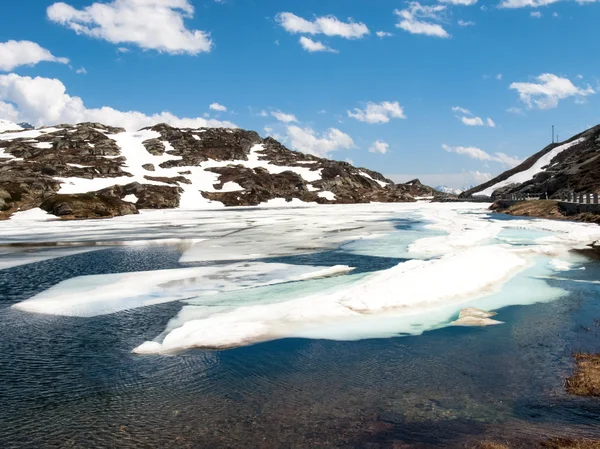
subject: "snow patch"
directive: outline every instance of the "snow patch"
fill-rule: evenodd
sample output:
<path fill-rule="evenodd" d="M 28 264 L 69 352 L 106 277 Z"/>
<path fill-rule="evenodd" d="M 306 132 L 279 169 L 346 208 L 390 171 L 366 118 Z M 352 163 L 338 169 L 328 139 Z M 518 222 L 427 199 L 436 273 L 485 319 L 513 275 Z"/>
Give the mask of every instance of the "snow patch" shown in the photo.
<path fill-rule="evenodd" d="M 513 184 L 521 184 L 530 180 L 537 174 L 543 172 L 550 163 L 557 155 L 566 150 L 585 141 L 585 138 L 580 138 L 570 142 L 556 147 L 536 161 L 531 168 L 517 173 L 502 181 L 482 191 L 474 193 L 473 196 L 491 196 L 495 190 Z"/>

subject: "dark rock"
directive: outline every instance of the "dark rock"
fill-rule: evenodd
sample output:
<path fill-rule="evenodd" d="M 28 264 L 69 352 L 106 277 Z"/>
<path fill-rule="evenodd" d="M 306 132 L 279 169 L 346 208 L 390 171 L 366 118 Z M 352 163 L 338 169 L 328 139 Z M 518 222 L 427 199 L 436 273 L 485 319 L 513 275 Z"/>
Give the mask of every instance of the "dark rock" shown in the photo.
<path fill-rule="evenodd" d="M 167 183 L 165 184 L 179 185 L 179 183 L 189 184 L 193 183 L 192 182 L 183 176 L 173 177 L 154 177 L 145 175 L 144 178 L 151 181 L 160 182 Z"/>
<path fill-rule="evenodd" d="M 143 164 L 142 167 L 143 168 L 148 171 L 155 171 L 155 167 L 154 164 Z"/>
<path fill-rule="evenodd" d="M 138 199 L 135 206 L 139 209 L 160 209 L 175 208 L 179 207 L 180 201 L 180 196 L 183 190 L 179 187 L 151 185 L 134 182 L 123 186 L 116 185 L 99 191 L 97 193 L 104 196 L 110 196 L 121 199 L 128 195 L 134 194 Z"/>
<path fill-rule="evenodd" d="M 142 143 L 146 149 L 149 153 L 156 156 L 160 156 L 164 154 L 165 152 L 165 145 L 160 140 L 156 139 L 150 139 L 143 142 Z"/>
<path fill-rule="evenodd" d="M 59 194 L 50 196 L 41 203 L 40 207 L 46 211 L 62 218 L 74 219 L 105 218 L 139 213 L 134 205 L 111 196 L 105 196 L 94 193 L 86 193 L 84 194 L 73 194 L 69 195 Z"/>
<path fill-rule="evenodd" d="M 497 190 L 491 195 L 494 200 L 512 194 L 524 195 L 533 193 L 547 195 L 552 199 L 561 199 L 572 193 L 600 193 L 600 154 L 597 147 L 600 142 L 600 124 L 583 132 L 564 142 L 551 144 L 527 159 L 521 164 L 505 172 L 493 179 L 481 185 L 462 193 L 459 197 L 467 197 L 507 179 L 511 176 L 531 168 L 541 157 L 547 154 L 558 146 L 574 141 L 580 138 L 586 138 L 583 142 L 574 145 L 556 155 L 544 169 L 530 180 L 520 184 L 513 184 Z"/>

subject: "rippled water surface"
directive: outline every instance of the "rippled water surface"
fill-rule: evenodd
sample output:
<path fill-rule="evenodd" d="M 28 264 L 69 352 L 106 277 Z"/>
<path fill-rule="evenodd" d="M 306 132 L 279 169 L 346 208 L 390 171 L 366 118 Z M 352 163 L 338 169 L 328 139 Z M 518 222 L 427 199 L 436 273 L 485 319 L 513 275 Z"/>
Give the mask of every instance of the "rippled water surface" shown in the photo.
<path fill-rule="evenodd" d="M 175 246 L 143 246 L 111 248 L 0 270 L 0 447 L 14 448 L 75 447 L 168 447 L 400 447 L 401 443 L 456 448 L 468 442 L 493 439 L 527 442 L 542 435 L 600 437 L 600 404 L 597 400 L 568 397 L 562 385 L 571 368 L 571 350 L 598 350 L 600 343 L 593 319 L 600 318 L 599 288 L 596 284 L 572 282 L 567 278 L 599 280 L 600 264 L 591 260 L 585 263 L 586 270 L 561 274 L 565 280 L 547 282 L 569 293 L 555 302 L 501 309 L 497 318 L 506 324 L 485 328 L 448 328 L 427 332 L 421 336 L 346 342 L 303 339 L 286 339 L 223 351 L 190 350 L 173 356 L 135 356 L 131 349 L 158 336 L 182 305 L 176 302 L 91 318 L 58 317 L 24 313 L 9 307 L 73 276 L 178 268 L 181 251 Z M 389 268 L 404 260 L 400 258 L 366 255 L 359 245 L 310 255 L 283 257 L 271 261 L 315 265 L 348 264 L 363 273 Z M 397 223 L 399 231 L 413 229 L 409 223 Z M 519 239 L 518 232 L 498 237 Z"/>

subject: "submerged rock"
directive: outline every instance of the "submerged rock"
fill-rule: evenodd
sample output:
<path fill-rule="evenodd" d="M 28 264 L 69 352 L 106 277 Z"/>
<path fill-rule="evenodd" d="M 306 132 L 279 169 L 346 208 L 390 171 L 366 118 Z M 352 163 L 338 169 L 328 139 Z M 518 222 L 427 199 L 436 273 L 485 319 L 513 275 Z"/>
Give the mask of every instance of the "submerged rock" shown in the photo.
<path fill-rule="evenodd" d="M 461 310 L 459 314 L 459 318 L 451 323 L 451 325 L 458 326 L 479 327 L 483 327 L 491 325 L 503 324 L 502 322 L 495 320 L 491 319 L 491 317 L 498 315 L 494 312 L 490 312 L 486 311 L 476 308 L 470 307 Z"/>

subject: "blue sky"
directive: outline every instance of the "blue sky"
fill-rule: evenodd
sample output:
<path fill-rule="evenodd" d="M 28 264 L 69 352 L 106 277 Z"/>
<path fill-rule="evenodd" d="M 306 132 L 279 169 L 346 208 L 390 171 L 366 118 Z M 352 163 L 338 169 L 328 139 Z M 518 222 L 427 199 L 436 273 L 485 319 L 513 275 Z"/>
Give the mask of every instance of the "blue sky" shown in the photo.
<path fill-rule="evenodd" d="M 600 1 L 542 0 L 425 0 L 421 2 L 348 0 L 221 0 L 68 0 L 64 3 L 34 0 L 25 7 L 17 2 L 4 2 L 0 8 L 0 119 L 31 122 L 37 125 L 93 120 L 134 128 L 164 120 L 178 126 L 233 125 L 276 136 L 291 148 L 352 162 L 404 180 L 414 175 L 429 183 L 458 187 L 482 181 L 501 172 L 550 143 L 552 124 L 563 139 L 600 122 L 600 59 L 595 56 Z"/>

